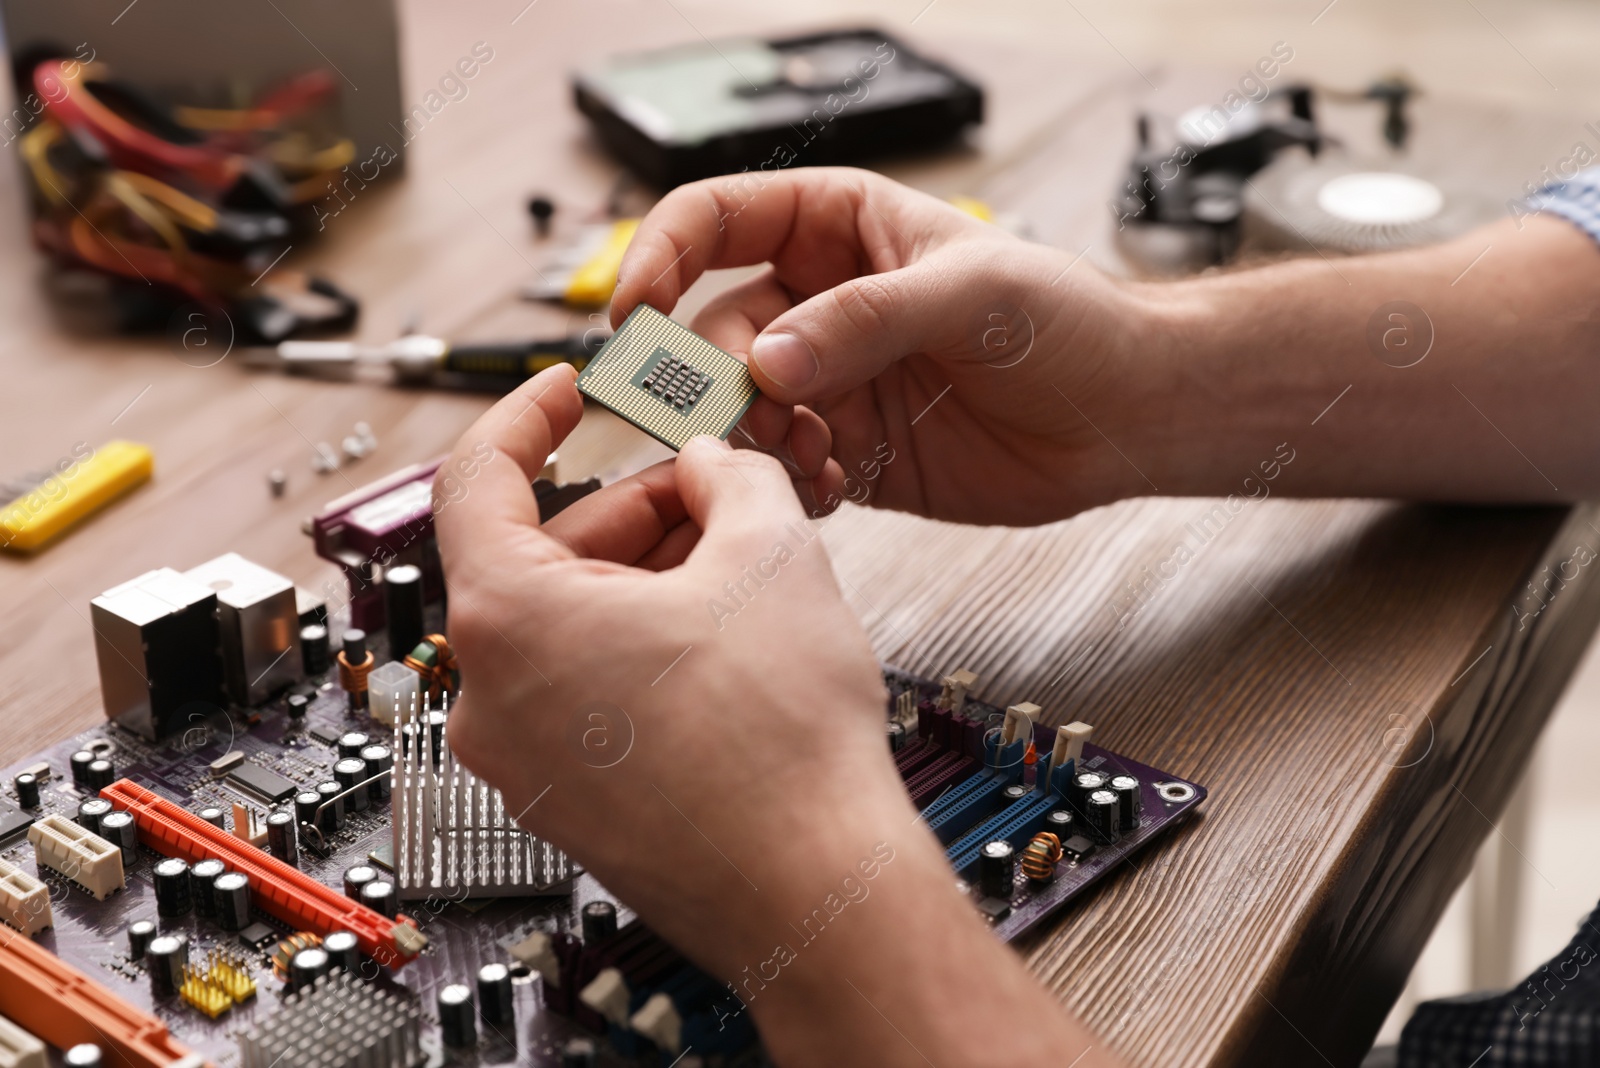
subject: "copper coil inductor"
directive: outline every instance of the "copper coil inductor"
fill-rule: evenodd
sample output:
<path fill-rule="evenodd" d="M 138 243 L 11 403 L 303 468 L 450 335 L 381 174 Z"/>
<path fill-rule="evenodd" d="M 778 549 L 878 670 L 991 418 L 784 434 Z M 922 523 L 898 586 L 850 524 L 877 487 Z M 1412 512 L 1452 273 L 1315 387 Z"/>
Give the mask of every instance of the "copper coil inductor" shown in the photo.
<path fill-rule="evenodd" d="M 1050 882 L 1055 874 L 1055 868 L 1062 858 L 1063 853 L 1059 838 L 1052 832 L 1041 832 L 1036 834 L 1021 854 L 1020 865 L 1027 878 L 1036 882 Z"/>

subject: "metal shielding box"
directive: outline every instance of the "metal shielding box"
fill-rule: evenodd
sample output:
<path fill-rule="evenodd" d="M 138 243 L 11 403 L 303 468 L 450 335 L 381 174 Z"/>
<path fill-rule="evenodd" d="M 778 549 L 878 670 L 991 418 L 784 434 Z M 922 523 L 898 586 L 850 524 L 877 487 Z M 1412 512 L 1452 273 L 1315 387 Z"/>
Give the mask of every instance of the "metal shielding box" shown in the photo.
<path fill-rule="evenodd" d="M 145 573 L 91 600 L 91 616 L 103 699 L 108 717 L 150 740 L 157 740 L 184 726 L 195 715 L 202 720 L 214 712 L 221 695 L 222 672 L 216 593 L 167 567 Z"/>
<path fill-rule="evenodd" d="M 239 705 L 258 705 L 302 676 L 299 636 L 299 612 L 294 584 L 287 578 L 231 552 L 190 569 L 184 576 L 215 593 L 220 631 L 224 683 L 229 697 Z"/>

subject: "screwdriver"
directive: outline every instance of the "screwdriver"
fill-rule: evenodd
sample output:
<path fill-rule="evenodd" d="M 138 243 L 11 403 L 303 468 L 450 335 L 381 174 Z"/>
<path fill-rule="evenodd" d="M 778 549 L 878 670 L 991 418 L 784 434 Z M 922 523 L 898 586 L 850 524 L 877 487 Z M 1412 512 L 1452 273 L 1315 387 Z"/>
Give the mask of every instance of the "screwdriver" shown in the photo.
<path fill-rule="evenodd" d="M 245 364 L 316 376 L 354 378 L 366 368 L 385 369 L 396 383 L 503 392 L 556 363 L 569 363 L 581 371 L 609 336 L 595 330 L 553 339 L 453 344 L 437 337 L 409 333 L 381 346 L 337 341 L 285 341 L 274 347 L 246 351 Z"/>

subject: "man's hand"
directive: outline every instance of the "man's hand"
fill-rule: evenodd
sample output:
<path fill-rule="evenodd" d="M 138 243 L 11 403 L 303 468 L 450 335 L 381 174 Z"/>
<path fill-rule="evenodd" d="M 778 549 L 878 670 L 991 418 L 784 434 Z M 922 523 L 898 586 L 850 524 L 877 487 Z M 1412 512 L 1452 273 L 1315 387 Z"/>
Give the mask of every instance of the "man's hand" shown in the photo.
<path fill-rule="evenodd" d="M 942 202 L 864 170 L 810 168 L 779 172 L 743 187 L 735 177 L 701 181 L 670 192 L 645 218 L 624 260 L 611 315 L 617 324 L 641 301 L 669 314 L 683 293 L 705 270 L 769 263 L 769 270 L 713 299 L 691 327 L 748 363 L 763 393 L 744 422 L 753 443 L 791 459 L 797 487 L 812 514 L 823 514 L 848 499 L 955 521 L 1012 524 L 1045 523 L 1150 487 L 1103 440 L 1092 418 L 1116 438 L 1115 412 L 1139 412 L 1136 395 L 1109 386 L 1122 372 L 1141 321 L 1124 289 L 1060 251 L 1021 241 Z"/>
<path fill-rule="evenodd" d="M 463 690 L 447 721 L 451 745 L 463 762 L 498 787 L 523 826 L 569 852 L 667 939 L 733 987 L 781 1064 L 923 1065 L 923 1050 L 947 1065 L 980 1064 L 997 1051 L 1026 1060 L 1082 1051 L 1089 1043 L 957 894 L 942 849 L 916 817 L 884 741 L 885 694 L 869 643 L 838 591 L 815 523 L 809 522 L 777 460 L 702 437 L 690 442 L 678 458 L 587 496 L 543 526 L 529 484 L 583 412 L 570 367 L 547 369 L 490 410 L 460 441 L 436 483 L 436 526 L 449 592 L 449 634 L 462 666 Z M 997 1040 L 989 1023 L 1028 1020 Z"/>

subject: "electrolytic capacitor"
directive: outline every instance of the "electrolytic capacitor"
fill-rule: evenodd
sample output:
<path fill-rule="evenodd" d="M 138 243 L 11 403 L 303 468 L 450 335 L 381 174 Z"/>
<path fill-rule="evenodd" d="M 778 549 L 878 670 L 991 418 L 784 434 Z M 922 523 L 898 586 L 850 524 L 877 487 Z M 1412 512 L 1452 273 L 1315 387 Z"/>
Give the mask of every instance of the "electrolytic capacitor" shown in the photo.
<path fill-rule="evenodd" d="M 250 923 L 251 914 L 250 891 L 248 877 L 242 873 L 229 871 L 217 876 L 213 882 L 213 886 L 219 926 L 224 930 L 232 932 L 240 931 Z"/>
<path fill-rule="evenodd" d="M 310 704 L 309 698 L 303 694 L 291 694 L 286 700 L 286 710 L 291 723 L 297 723 L 305 717 Z"/>
<path fill-rule="evenodd" d="M 904 746 L 906 739 L 906 732 L 903 724 L 896 721 L 887 721 L 886 726 L 886 735 L 890 752 L 897 752 Z"/>
<path fill-rule="evenodd" d="M 486 1026 L 497 1029 L 514 1026 L 514 994 L 511 976 L 506 964 L 492 963 L 480 968 L 477 975 L 477 989 L 480 1015 Z"/>
<path fill-rule="evenodd" d="M 1087 800 L 1090 795 L 1097 790 L 1104 789 L 1107 784 L 1107 777 L 1102 773 L 1091 771 L 1077 773 L 1073 782 L 1073 806 L 1081 816 L 1087 816 Z"/>
<path fill-rule="evenodd" d="M 391 656 L 402 661 L 422 639 L 424 597 L 422 571 L 414 565 L 398 565 L 384 571 L 383 583 L 386 617 Z"/>
<path fill-rule="evenodd" d="M 426 721 L 431 741 L 433 761 L 437 763 L 441 759 L 447 715 L 442 711 L 437 709 L 426 712 Z"/>
<path fill-rule="evenodd" d="M 190 871 L 191 893 L 194 911 L 198 916 L 213 917 L 218 916 L 218 904 L 214 881 L 228 870 L 221 860 L 210 858 L 195 862 Z"/>
<path fill-rule="evenodd" d="M 297 991 L 306 989 L 313 985 L 317 979 L 328 973 L 330 965 L 327 953 L 319 947 L 308 947 L 299 950 L 291 957 L 287 970 L 287 987 L 289 991 Z"/>
<path fill-rule="evenodd" d="M 318 784 L 316 790 L 320 797 L 322 807 L 319 825 L 325 834 L 330 834 L 343 828 L 345 821 L 345 808 L 344 799 L 338 796 L 343 792 L 337 781 Z"/>
<path fill-rule="evenodd" d="M 187 941 L 182 935 L 161 935 L 150 940 L 144 954 L 154 995 L 158 997 L 174 996 L 182 986 L 184 968 L 188 961 Z"/>
<path fill-rule="evenodd" d="M 1044 830 L 1057 834 L 1058 840 L 1065 841 L 1073 832 L 1073 826 L 1076 821 L 1074 815 L 1066 809 L 1057 809 L 1048 813 L 1045 818 Z"/>
<path fill-rule="evenodd" d="M 306 790 L 296 794 L 294 800 L 296 821 L 300 824 L 311 825 L 316 822 L 318 808 L 322 800 L 321 794 L 314 790 Z"/>
<path fill-rule="evenodd" d="M 38 777 L 31 773 L 22 773 L 15 777 L 13 783 L 20 807 L 27 809 L 36 808 L 40 806 L 40 787 Z"/>
<path fill-rule="evenodd" d="M 275 811 L 266 816 L 267 843 L 269 853 L 280 861 L 297 868 L 299 859 L 297 822 L 294 814 L 286 811 Z"/>
<path fill-rule="evenodd" d="M 1007 807 L 1024 798 L 1028 797 L 1031 791 L 1026 785 L 1018 783 L 1006 786 L 1002 792 L 1002 805 Z"/>
<path fill-rule="evenodd" d="M 188 914 L 192 908 L 192 900 L 189 865 L 180 858 L 166 858 L 155 865 L 153 872 L 158 915 L 165 917 L 176 917 Z"/>
<path fill-rule="evenodd" d="M 371 800 L 386 800 L 390 797 L 392 778 L 390 773 L 393 762 L 390 747 L 383 745 L 369 745 L 362 749 L 359 754 L 364 764 L 364 777 L 369 781 L 368 792 Z"/>
<path fill-rule="evenodd" d="M 149 920 L 136 920 L 128 926 L 129 953 L 129 960 L 137 961 L 143 959 L 152 939 L 156 936 L 157 930 L 156 924 Z"/>
<path fill-rule="evenodd" d="M 1118 795 L 1119 803 L 1118 813 L 1120 833 L 1126 835 L 1139 826 L 1142 812 L 1141 785 L 1135 777 L 1128 775 L 1117 775 L 1110 780 L 1109 788 Z"/>
<path fill-rule="evenodd" d="M 398 912 L 398 903 L 395 889 L 392 883 L 382 880 L 374 880 L 361 889 L 361 902 L 386 917 L 392 919 L 396 917 Z"/>
<path fill-rule="evenodd" d="M 1087 800 L 1085 815 L 1086 823 L 1093 835 L 1102 842 L 1114 841 L 1118 833 L 1118 798 L 1114 791 L 1107 789 L 1092 791 Z"/>
<path fill-rule="evenodd" d="M 347 812 L 365 810 L 369 807 L 370 795 L 366 789 L 354 789 L 366 780 L 365 763 L 358 757 L 353 756 L 339 761 L 334 766 L 335 779 L 344 795 L 342 800 Z"/>
<path fill-rule="evenodd" d="M 346 733 L 339 738 L 337 745 L 337 752 L 341 759 L 357 757 L 362 749 L 371 743 L 367 733 L 356 731 Z"/>
<path fill-rule="evenodd" d="M 441 989 L 436 1000 L 441 1030 L 441 1039 L 445 1046 L 458 1049 L 476 1045 L 476 1013 L 471 989 L 463 984 L 449 984 Z"/>
<path fill-rule="evenodd" d="M 86 787 L 87 783 L 87 770 L 89 766 L 96 758 L 95 754 L 87 750 L 80 750 L 72 754 L 69 760 L 72 778 L 75 786 Z"/>
<path fill-rule="evenodd" d="M 92 1043 L 84 1043 L 73 1046 L 65 1052 L 63 1063 L 67 1068 L 99 1068 L 104 1062 L 100 1046 Z"/>
<path fill-rule="evenodd" d="M 366 633 L 358 628 L 350 628 L 343 633 L 341 651 L 339 655 L 341 684 L 346 689 L 349 708 L 353 711 L 363 711 L 369 707 L 370 695 L 366 678 L 372 666 L 371 657 L 366 645 Z"/>
<path fill-rule="evenodd" d="M 1014 883 L 1015 848 L 1003 838 L 983 844 L 980 850 L 978 860 L 979 887 L 984 895 L 1006 901 L 1011 899 Z"/>
<path fill-rule="evenodd" d="M 320 675 L 328 671 L 330 664 L 330 645 L 327 627 L 321 624 L 311 624 L 301 628 L 300 636 L 304 673 L 309 677 Z"/>
<path fill-rule="evenodd" d="M 113 811 L 104 815 L 100 821 L 99 835 L 120 850 L 125 868 L 137 858 L 138 852 L 137 824 L 132 814 L 124 811 Z"/>
<path fill-rule="evenodd" d="M 91 833 L 100 835 L 102 818 L 113 811 L 112 803 L 100 797 L 93 797 L 83 800 L 79 805 L 77 819 L 78 824 Z"/>
<path fill-rule="evenodd" d="M 226 830 L 226 816 L 223 810 L 218 807 L 211 806 L 202 809 L 196 814 L 204 821 L 222 830 Z"/>
<path fill-rule="evenodd" d="M 361 901 L 364 888 L 371 883 L 379 880 L 379 874 L 374 867 L 367 865 L 357 865 L 350 868 L 345 872 L 343 884 L 345 895 L 353 900 Z"/>
<path fill-rule="evenodd" d="M 580 911 L 582 939 L 586 946 L 593 946 L 616 933 L 618 926 L 616 906 L 611 902 L 604 900 L 594 900 L 585 904 Z"/>
<path fill-rule="evenodd" d="M 335 931 L 330 933 L 323 939 L 322 948 L 329 958 L 330 969 L 344 971 L 352 975 L 359 975 L 360 957 L 359 941 L 356 935 L 349 931 Z"/>
<path fill-rule="evenodd" d="M 108 759 L 98 758 L 89 763 L 85 771 L 85 787 L 93 791 L 98 792 L 110 786 L 116 779 L 114 767 Z"/>

